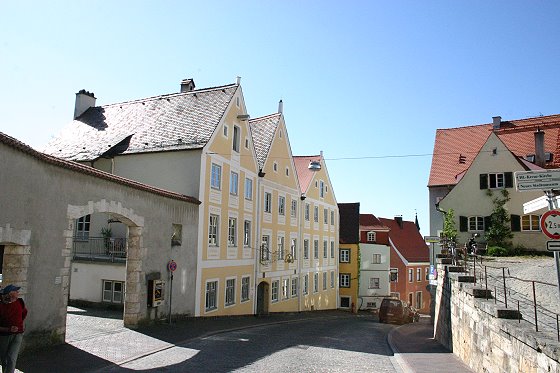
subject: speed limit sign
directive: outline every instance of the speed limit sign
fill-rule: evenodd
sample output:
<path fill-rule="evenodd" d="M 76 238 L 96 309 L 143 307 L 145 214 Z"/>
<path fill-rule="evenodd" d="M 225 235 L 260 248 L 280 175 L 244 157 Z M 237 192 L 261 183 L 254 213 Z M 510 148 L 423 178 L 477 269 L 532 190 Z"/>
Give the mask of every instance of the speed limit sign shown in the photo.
<path fill-rule="evenodd" d="M 546 236 L 552 239 L 556 240 L 560 240 L 560 211 L 556 210 L 551 210 L 543 214 L 540 221 L 540 225 L 541 229 Z"/>

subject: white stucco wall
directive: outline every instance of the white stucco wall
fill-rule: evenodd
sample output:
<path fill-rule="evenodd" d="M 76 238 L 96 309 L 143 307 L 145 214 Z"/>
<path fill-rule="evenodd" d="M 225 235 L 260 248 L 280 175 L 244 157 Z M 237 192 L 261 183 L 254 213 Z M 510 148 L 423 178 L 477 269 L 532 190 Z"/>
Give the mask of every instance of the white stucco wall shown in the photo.
<path fill-rule="evenodd" d="M 102 302 L 102 286 L 103 280 L 107 280 L 124 282 L 126 279 L 126 268 L 124 263 L 120 264 L 97 262 L 79 262 L 73 261 L 71 269 L 71 274 L 72 278 L 70 292 L 70 300 L 81 300 L 91 302 Z"/>
<path fill-rule="evenodd" d="M 360 279 L 358 293 L 358 297 L 360 301 L 358 304 L 360 309 L 375 308 L 379 308 L 382 298 L 389 296 L 390 292 L 389 274 L 390 260 L 390 247 L 385 245 L 375 244 L 360 243 L 361 264 L 360 267 Z M 370 278 L 379 278 L 379 289 L 373 289 L 369 288 Z M 381 263 L 373 263 L 373 254 L 381 254 Z M 368 303 L 375 303 L 375 307 L 368 307 Z"/>

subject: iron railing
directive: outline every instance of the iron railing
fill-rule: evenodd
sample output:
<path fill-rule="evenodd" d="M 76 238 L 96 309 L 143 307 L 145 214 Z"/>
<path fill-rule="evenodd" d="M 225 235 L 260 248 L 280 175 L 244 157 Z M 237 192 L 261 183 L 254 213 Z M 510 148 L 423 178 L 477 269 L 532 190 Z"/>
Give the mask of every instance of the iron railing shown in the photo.
<path fill-rule="evenodd" d="M 101 260 L 122 261 L 126 259 L 127 255 L 127 238 L 113 238 L 95 237 L 83 238 L 75 237 L 73 241 L 73 258 L 76 259 Z"/>

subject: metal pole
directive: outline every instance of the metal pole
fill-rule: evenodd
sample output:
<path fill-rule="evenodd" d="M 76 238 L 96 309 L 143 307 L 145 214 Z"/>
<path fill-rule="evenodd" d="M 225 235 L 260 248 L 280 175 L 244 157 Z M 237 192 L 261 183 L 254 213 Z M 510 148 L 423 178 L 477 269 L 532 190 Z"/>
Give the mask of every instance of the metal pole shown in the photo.
<path fill-rule="evenodd" d="M 558 285 L 559 297 L 560 295 L 560 254 L 558 251 L 554 251 L 554 255 L 556 271 L 557 277 Z M 549 211 L 554 209 L 555 208 L 554 203 L 554 195 L 552 190 L 546 190 L 545 193 L 547 197 L 549 207 Z"/>
<path fill-rule="evenodd" d="M 484 267 L 485 275 L 484 273 L 485 279 L 485 283 L 486 293 L 485 291 L 486 296 L 486 300 L 488 300 L 488 291 L 487 274 L 487 268 L 485 265 Z"/>
<path fill-rule="evenodd" d="M 505 307 L 507 308 L 507 291 L 506 287 L 505 272 L 505 267 L 502 267 L 503 276 L 504 292 Z"/>
<path fill-rule="evenodd" d="M 473 256 L 473 271 L 475 286 L 476 284 L 476 256 Z"/>
<path fill-rule="evenodd" d="M 518 299 L 517 303 L 518 319 L 519 324 L 521 319 L 520 308 L 520 303 Z"/>
<path fill-rule="evenodd" d="M 534 302 L 534 308 L 535 324 L 536 330 L 538 333 L 538 329 L 537 312 L 536 293 L 535 288 L 535 281 L 532 281 L 532 285 Z"/>
<path fill-rule="evenodd" d="M 559 316 L 560 315 L 556 314 L 556 318 L 557 332 L 557 336 L 559 343 L 560 341 L 560 327 Z"/>
<path fill-rule="evenodd" d="M 169 303 L 169 308 L 168 323 L 171 324 L 171 320 L 172 304 L 172 292 L 173 276 L 173 272 L 170 272 L 170 284 Z"/>

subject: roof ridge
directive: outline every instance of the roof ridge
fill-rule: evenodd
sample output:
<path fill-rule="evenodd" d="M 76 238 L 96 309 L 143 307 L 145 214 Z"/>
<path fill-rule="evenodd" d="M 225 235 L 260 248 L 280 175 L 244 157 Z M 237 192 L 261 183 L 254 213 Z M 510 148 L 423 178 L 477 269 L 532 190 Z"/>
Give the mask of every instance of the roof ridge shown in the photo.
<path fill-rule="evenodd" d="M 270 118 L 270 117 L 281 116 L 282 113 L 272 113 L 274 114 L 270 114 L 255 118 L 251 118 L 250 117 L 249 122 L 259 120 Z"/>

